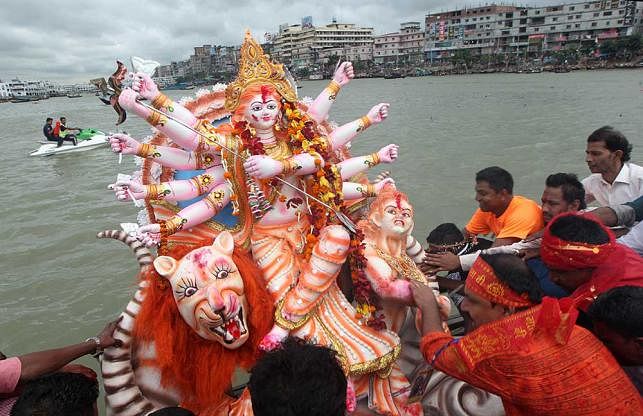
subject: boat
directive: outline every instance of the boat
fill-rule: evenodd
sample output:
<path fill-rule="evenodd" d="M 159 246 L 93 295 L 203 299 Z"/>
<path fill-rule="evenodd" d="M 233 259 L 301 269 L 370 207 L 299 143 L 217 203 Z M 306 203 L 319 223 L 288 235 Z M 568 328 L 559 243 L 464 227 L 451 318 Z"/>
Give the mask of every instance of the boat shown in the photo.
<path fill-rule="evenodd" d="M 64 142 L 62 146 L 58 147 L 56 142 L 47 141 L 43 140 L 39 142 L 42 145 L 37 149 L 31 152 L 28 156 L 51 156 L 57 154 L 80 152 L 85 151 L 99 147 L 106 146 L 108 143 L 107 135 L 99 130 L 91 129 L 84 129 L 79 133 L 77 135 L 77 145 L 75 146 L 69 142 Z"/>
<path fill-rule="evenodd" d="M 67 94 L 67 98 L 80 98 L 83 96 L 79 93 L 69 93 L 71 94 Z"/>
<path fill-rule="evenodd" d="M 37 101 L 38 99 L 34 97 L 18 96 L 16 96 L 10 100 L 10 102 L 15 103 L 21 103 L 28 102 Z"/>

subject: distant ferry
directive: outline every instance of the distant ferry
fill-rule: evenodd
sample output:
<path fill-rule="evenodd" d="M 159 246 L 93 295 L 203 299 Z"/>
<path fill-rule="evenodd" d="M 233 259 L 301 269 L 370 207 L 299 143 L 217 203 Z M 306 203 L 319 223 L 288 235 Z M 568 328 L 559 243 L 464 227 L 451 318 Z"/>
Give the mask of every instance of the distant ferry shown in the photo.
<path fill-rule="evenodd" d="M 79 93 L 71 93 L 66 95 L 68 96 L 66 97 L 71 98 L 79 98 L 83 96 Z"/>

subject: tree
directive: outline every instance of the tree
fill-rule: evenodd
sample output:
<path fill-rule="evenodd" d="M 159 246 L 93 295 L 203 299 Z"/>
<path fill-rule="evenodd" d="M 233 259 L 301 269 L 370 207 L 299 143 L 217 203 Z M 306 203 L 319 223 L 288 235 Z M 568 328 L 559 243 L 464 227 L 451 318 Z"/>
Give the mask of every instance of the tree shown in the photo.
<path fill-rule="evenodd" d="M 609 58 L 616 54 L 617 50 L 617 46 L 615 42 L 611 40 L 606 40 L 608 41 L 603 42 L 599 47 L 601 53 L 607 55 L 608 59 Z"/>
<path fill-rule="evenodd" d="M 626 43 L 626 48 L 633 54 L 637 54 L 640 52 L 643 45 L 643 35 L 641 34 L 637 34 L 631 36 L 627 38 Z"/>

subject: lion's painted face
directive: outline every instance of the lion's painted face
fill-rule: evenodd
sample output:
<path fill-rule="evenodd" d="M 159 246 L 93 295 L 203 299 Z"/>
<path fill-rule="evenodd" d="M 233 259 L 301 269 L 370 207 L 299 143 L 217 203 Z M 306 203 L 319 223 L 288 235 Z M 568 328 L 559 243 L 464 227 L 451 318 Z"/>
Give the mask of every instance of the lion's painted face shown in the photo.
<path fill-rule="evenodd" d="M 236 349 L 245 343 L 249 336 L 247 321 L 248 305 L 244 291 L 243 281 L 231 257 L 234 245 L 232 236 L 227 232 L 223 232 L 215 240 L 212 245 L 194 250 L 178 261 L 170 257 L 162 256 L 156 259 L 154 263 L 156 270 L 170 282 L 179 312 L 188 325 L 196 331 L 202 338 L 218 342 L 228 349 Z"/>

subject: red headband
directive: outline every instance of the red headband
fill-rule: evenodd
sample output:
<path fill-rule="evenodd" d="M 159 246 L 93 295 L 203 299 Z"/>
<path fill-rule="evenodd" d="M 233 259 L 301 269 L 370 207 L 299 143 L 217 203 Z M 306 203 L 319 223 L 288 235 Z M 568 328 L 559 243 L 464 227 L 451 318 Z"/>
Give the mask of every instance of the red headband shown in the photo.
<path fill-rule="evenodd" d="M 560 217 L 579 215 L 572 213 L 563 213 L 551 220 L 545 230 L 540 250 L 541 259 L 550 269 L 559 270 L 576 270 L 581 269 L 594 268 L 604 263 L 612 252 L 616 244 L 614 234 L 605 226 L 590 215 L 585 214 L 583 217 L 595 222 L 602 228 L 609 237 L 609 242 L 602 244 L 592 244 L 580 242 L 572 242 L 561 239 L 553 235 L 550 230 L 552 224 L 556 222 Z"/>
<path fill-rule="evenodd" d="M 529 299 L 527 293 L 519 294 L 512 289 L 497 277 L 492 267 L 480 257 L 477 258 L 469 272 L 465 285 L 466 288 L 487 300 L 493 303 L 511 307 L 528 307 L 533 305 Z"/>

